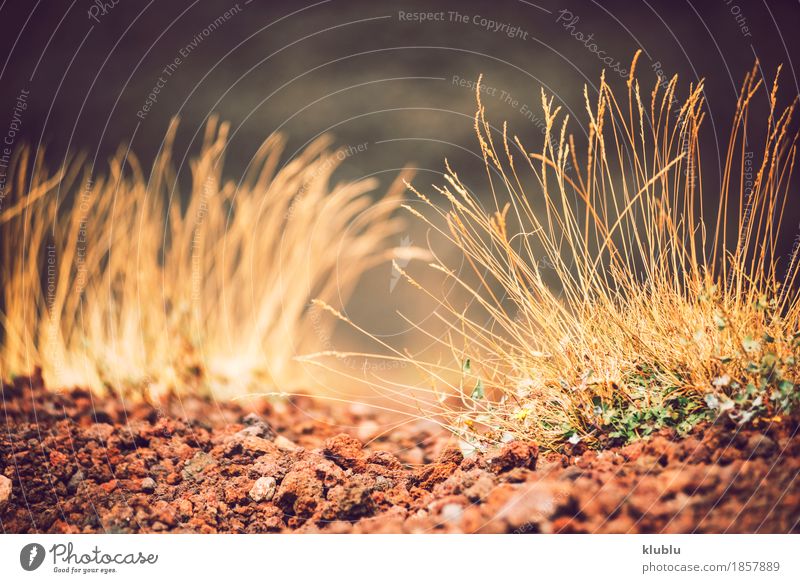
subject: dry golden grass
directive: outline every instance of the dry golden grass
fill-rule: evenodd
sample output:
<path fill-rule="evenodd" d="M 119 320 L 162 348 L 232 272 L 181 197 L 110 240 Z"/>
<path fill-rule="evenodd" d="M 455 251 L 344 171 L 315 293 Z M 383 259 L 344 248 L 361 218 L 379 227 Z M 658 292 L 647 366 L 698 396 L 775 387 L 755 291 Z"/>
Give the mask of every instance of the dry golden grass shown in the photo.
<path fill-rule="evenodd" d="M 374 381 L 378 389 L 400 404 L 420 406 L 423 414 L 440 421 L 473 447 L 513 438 L 533 439 L 550 448 L 564 442 L 595 444 L 610 439 L 634 439 L 666 426 L 685 432 L 702 419 L 725 415 L 738 422 L 758 422 L 787 412 L 798 404 L 800 308 L 797 248 L 781 263 L 777 249 L 795 154 L 795 138 L 789 130 L 795 104 L 779 108 L 776 85 L 763 87 L 755 67 L 745 78 L 732 127 L 720 192 L 704 193 L 699 135 L 704 116 L 702 84 L 691 87 L 684 103 L 677 100 L 677 78 L 656 87 L 645 97 L 635 74 L 635 57 L 624 100 L 620 100 L 602 76 L 596 101 L 585 92 L 588 139 L 581 153 L 567 129 L 568 119 L 542 91 L 541 105 L 547 125 L 543 148 L 531 154 L 504 126 L 499 137 L 486 120 L 479 90 L 475 123 L 494 209 L 487 212 L 448 166 L 447 185 L 437 190 L 448 201 L 444 209 L 419 192 L 425 210 L 406 207 L 461 252 L 455 261 L 430 263 L 469 298 L 456 304 L 440 289 L 425 288 L 396 266 L 432 303 L 444 336 L 423 325 L 418 328 L 441 347 L 442 357 L 424 360 L 384 345 L 385 353 L 374 357 L 402 360 L 422 370 L 425 387 Z M 749 112 L 756 95 L 766 96 L 769 105 L 767 134 L 744 139 Z M 752 160 L 754 177 L 751 191 L 745 181 L 746 166 Z M 458 273 L 452 265 L 468 265 Z"/>
<path fill-rule="evenodd" d="M 2 263 L 0 377 L 7 379 L 41 366 L 46 383 L 53 388 L 77 385 L 149 393 L 185 389 L 234 395 L 253 388 L 286 391 L 312 388 L 300 365 L 291 359 L 295 352 L 324 348 L 332 323 L 310 313 L 310 298 L 346 298 L 361 273 L 391 256 L 387 243 L 400 227 L 393 213 L 402 201 L 403 182 L 399 179 L 379 205 L 367 194 L 377 186 L 372 179 L 331 186 L 331 176 L 342 157 L 328 148 L 329 140 L 323 137 L 285 165 L 280 164 L 284 140 L 272 135 L 254 156 L 248 173 L 239 184 L 222 179 L 228 124 L 209 123 L 200 155 L 191 163 L 191 193 L 181 196 L 170 156 L 176 125 L 172 125 L 151 173 L 145 175 L 136 160 L 122 152 L 111 161 L 108 176 L 92 180 L 82 159 L 73 159 L 52 176 L 28 149 L 17 153 L 0 219 Z"/>

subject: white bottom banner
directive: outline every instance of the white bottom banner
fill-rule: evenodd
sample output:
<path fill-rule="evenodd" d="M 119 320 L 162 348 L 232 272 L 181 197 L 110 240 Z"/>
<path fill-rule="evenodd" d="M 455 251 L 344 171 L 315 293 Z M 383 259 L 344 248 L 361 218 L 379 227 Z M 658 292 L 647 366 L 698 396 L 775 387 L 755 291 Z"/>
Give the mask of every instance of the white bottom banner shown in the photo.
<path fill-rule="evenodd" d="M 0 535 L 0 581 L 96 580 L 117 582 L 166 581 L 176 577 L 184 581 L 243 581 L 253 579 L 272 581 L 374 582 L 419 580 L 466 581 L 542 580 L 543 576 L 561 581 L 596 580 L 631 581 L 660 580 L 680 576 L 682 581 L 800 581 L 799 539 L 792 535 L 548 535 L 519 536 L 481 535 L 22 535 Z"/>

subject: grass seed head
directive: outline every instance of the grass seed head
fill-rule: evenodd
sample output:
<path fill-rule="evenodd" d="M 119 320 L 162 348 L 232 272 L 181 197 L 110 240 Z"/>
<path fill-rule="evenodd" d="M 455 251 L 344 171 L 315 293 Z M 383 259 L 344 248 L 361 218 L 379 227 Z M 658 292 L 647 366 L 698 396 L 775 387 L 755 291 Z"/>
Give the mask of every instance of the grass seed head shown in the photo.
<path fill-rule="evenodd" d="M 340 160 L 325 136 L 282 165 L 283 138 L 272 135 L 259 149 L 240 183 L 223 179 L 229 124 L 210 121 L 201 151 L 191 164 L 191 191 L 181 194 L 170 154 L 177 124 L 170 126 L 163 149 L 147 177 L 135 158 L 123 152 L 111 160 L 108 176 L 93 177 L 81 158 L 73 158 L 54 174 L 47 173 L 40 156 L 25 148 L 15 154 L 5 203 L 0 211 L 0 244 L 3 289 L 0 293 L 0 377 L 5 378 L 41 367 L 46 384 L 55 388 L 78 385 L 146 393 L 184 389 L 234 395 L 249 390 L 289 390 L 313 387 L 302 365 L 291 358 L 297 353 L 325 347 L 323 339 L 330 338 L 332 319 L 320 318 L 310 299 L 346 298 L 362 273 L 392 256 L 388 243 L 401 227 L 394 215 L 402 200 L 402 175 L 380 204 L 373 204 L 369 193 L 377 184 L 370 180 L 332 185 L 330 179 Z"/>
<path fill-rule="evenodd" d="M 704 117 L 702 82 L 689 88 L 687 100 L 679 104 L 674 80 L 665 88 L 656 83 L 646 104 L 634 72 L 620 94 L 602 78 L 594 102 L 585 90 L 589 133 L 581 154 L 558 107 L 543 92 L 542 105 L 546 127 L 542 148 L 529 152 L 517 136 L 495 135 L 486 117 L 479 89 L 475 127 L 486 167 L 487 191 L 497 208 L 487 211 L 451 169 L 443 186 L 444 208 L 420 194 L 425 209 L 414 213 L 459 251 L 452 265 L 434 266 L 468 299 L 458 305 L 437 289 L 424 289 L 446 334 L 436 334 L 425 322 L 417 328 L 440 346 L 443 356 L 432 360 L 409 356 L 383 344 L 392 358 L 404 358 L 426 376 L 425 387 L 375 384 L 392 399 L 417 406 L 469 443 L 480 445 L 514 436 L 547 445 L 638 438 L 666 426 L 687 432 L 695 423 L 724 413 L 738 422 L 752 422 L 788 412 L 798 404 L 800 341 L 797 249 L 782 271 L 777 249 L 795 154 L 795 138 L 789 133 L 795 102 L 780 110 L 776 101 L 777 80 L 769 89 L 768 131 L 756 149 L 756 135 L 745 136 L 748 114 L 762 83 L 755 67 L 744 80 L 733 124 L 719 192 L 704 194 L 700 133 Z M 752 163 L 756 177 L 745 195 L 745 163 Z"/>

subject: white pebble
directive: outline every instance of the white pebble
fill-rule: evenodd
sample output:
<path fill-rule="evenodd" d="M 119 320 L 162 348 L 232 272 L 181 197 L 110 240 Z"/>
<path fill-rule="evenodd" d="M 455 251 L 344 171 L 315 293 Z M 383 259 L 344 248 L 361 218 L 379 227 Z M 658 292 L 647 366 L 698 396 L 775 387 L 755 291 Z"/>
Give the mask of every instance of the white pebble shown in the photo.
<path fill-rule="evenodd" d="M 275 494 L 277 482 L 273 477 L 266 476 L 258 479 L 254 484 L 249 493 L 250 498 L 257 502 L 271 500 Z"/>

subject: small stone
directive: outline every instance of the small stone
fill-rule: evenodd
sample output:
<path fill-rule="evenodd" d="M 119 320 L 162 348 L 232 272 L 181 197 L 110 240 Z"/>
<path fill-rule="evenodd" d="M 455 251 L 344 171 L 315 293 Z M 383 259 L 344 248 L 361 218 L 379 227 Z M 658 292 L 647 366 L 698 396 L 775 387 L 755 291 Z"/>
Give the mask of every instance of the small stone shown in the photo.
<path fill-rule="evenodd" d="M 516 468 L 526 468 L 534 471 L 538 455 L 538 447 L 534 444 L 530 444 L 518 441 L 514 441 L 504 445 L 495 455 L 489 457 L 488 462 L 489 467 L 493 472 L 498 473 L 506 472 Z"/>
<path fill-rule="evenodd" d="M 208 468 L 216 463 L 210 455 L 202 451 L 197 453 L 192 459 L 187 461 L 182 473 L 184 479 L 188 480 L 194 478 L 196 478 Z"/>
<path fill-rule="evenodd" d="M 402 469 L 402 463 L 391 453 L 379 450 L 371 453 L 367 459 L 367 463 L 374 464 L 392 469 Z"/>
<path fill-rule="evenodd" d="M 379 434 L 380 430 L 380 426 L 374 421 L 370 420 L 366 420 L 358 427 L 357 434 L 358 439 L 363 442 L 369 442 Z"/>
<path fill-rule="evenodd" d="M 246 434 L 241 442 L 243 449 L 260 454 L 271 452 L 275 450 L 275 445 L 271 442 L 261 437 Z M 239 432 L 241 435 L 243 432 Z"/>
<path fill-rule="evenodd" d="M 360 416 L 365 416 L 369 414 L 372 410 L 368 405 L 358 402 L 354 402 L 349 407 L 350 411 L 353 415 Z"/>
<path fill-rule="evenodd" d="M 453 503 L 449 503 L 444 506 L 441 511 L 441 515 L 444 522 L 454 525 L 460 524 L 463 514 L 463 509 L 461 505 Z"/>
<path fill-rule="evenodd" d="M 115 479 L 113 479 L 103 483 L 98 486 L 106 492 L 110 494 L 110 493 L 117 489 L 118 485 L 118 481 Z"/>
<path fill-rule="evenodd" d="M 270 501 L 274 496 L 277 486 L 276 480 L 270 476 L 258 478 L 249 492 L 250 498 L 256 502 L 265 501 Z"/>
<path fill-rule="evenodd" d="M 244 417 L 242 422 L 247 426 L 236 434 L 244 437 L 248 435 L 269 440 L 274 439 L 275 433 L 271 426 L 256 413 L 251 413 Z"/>
<path fill-rule="evenodd" d="M 365 464 L 366 455 L 363 451 L 361 442 L 346 434 L 340 434 L 328 439 L 325 443 L 323 452 L 326 457 L 342 468 L 360 468 Z"/>
<path fill-rule="evenodd" d="M 275 438 L 274 443 L 278 448 L 280 450 L 285 452 L 296 451 L 300 447 L 290 440 L 283 436 L 280 435 Z"/>
<path fill-rule="evenodd" d="M 777 450 L 777 444 L 769 437 L 762 434 L 755 434 L 748 439 L 745 453 L 754 457 L 765 457 L 769 456 Z"/>
<path fill-rule="evenodd" d="M 180 513 L 184 516 L 191 516 L 193 510 L 193 506 L 190 500 L 185 499 L 181 499 L 178 503 L 178 509 Z"/>
<path fill-rule="evenodd" d="M 531 483 L 520 490 L 510 490 L 514 493 L 502 506 L 496 516 L 505 518 L 511 530 L 515 530 L 521 533 L 538 531 L 544 522 L 552 519 L 559 507 L 565 504 L 569 497 L 569 489 L 563 482 L 545 481 Z"/>
<path fill-rule="evenodd" d="M 141 491 L 148 493 L 154 492 L 156 487 L 156 483 L 154 479 L 150 477 L 147 477 L 141 480 L 140 487 Z"/>
<path fill-rule="evenodd" d="M 4 475 L 0 475 L 0 512 L 2 512 L 7 506 L 12 494 L 12 481 Z"/>
<path fill-rule="evenodd" d="M 85 476 L 82 470 L 77 470 L 72 476 L 68 482 L 67 487 L 69 493 L 75 493 L 78 489 L 85 478 Z"/>
<path fill-rule="evenodd" d="M 264 455 L 255 459 L 250 468 L 250 473 L 252 478 L 257 478 L 263 476 L 271 476 L 280 481 L 289 469 L 281 464 L 279 459 L 269 455 Z"/>
<path fill-rule="evenodd" d="M 303 518 L 307 518 L 313 514 L 320 500 L 324 498 L 324 483 L 319 479 L 315 470 L 305 463 L 301 463 L 284 477 L 274 499 L 276 504 L 289 514 Z"/>
<path fill-rule="evenodd" d="M 170 472 L 172 473 L 168 474 L 165 480 L 169 485 L 175 485 L 181 482 L 181 475 L 175 472 Z"/>
<path fill-rule="evenodd" d="M 257 426 L 261 424 L 267 424 L 261 417 L 261 416 L 254 412 L 251 412 L 242 418 L 242 423 L 248 426 Z"/>
<path fill-rule="evenodd" d="M 496 484 L 490 475 L 482 472 L 478 477 L 473 484 L 464 491 L 464 495 L 473 502 L 480 502 L 486 499 Z"/>
<path fill-rule="evenodd" d="M 107 423 L 95 423 L 87 428 L 85 431 L 87 437 L 101 443 L 106 443 L 114 432 L 114 427 Z"/>
<path fill-rule="evenodd" d="M 328 490 L 327 497 L 330 505 L 323 516 L 328 519 L 355 520 L 373 514 L 374 510 L 374 502 L 371 494 L 375 485 L 367 478 L 362 475 L 356 475 L 345 483 L 333 487 Z"/>
<path fill-rule="evenodd" d="M 425 460 L 425 455 L 423 450 L 419 447 L 414 447 L 405 452 L 403 457 L 407 463 L 415 466 L 424 464 Z"/>
<path fill-rule="evenodd" d="M 375 484 L 374 489 L 377 491 L 384 491 L 390 489 L 394 485 L 392 481 L 384 476 L 378 475 L 375 478 Z"/>

